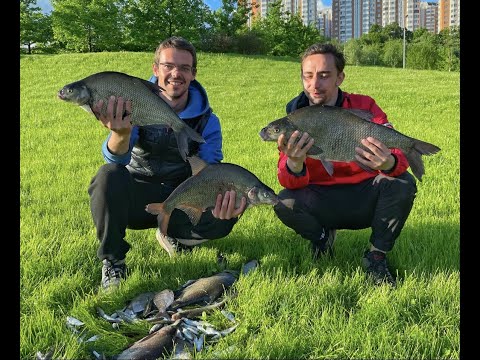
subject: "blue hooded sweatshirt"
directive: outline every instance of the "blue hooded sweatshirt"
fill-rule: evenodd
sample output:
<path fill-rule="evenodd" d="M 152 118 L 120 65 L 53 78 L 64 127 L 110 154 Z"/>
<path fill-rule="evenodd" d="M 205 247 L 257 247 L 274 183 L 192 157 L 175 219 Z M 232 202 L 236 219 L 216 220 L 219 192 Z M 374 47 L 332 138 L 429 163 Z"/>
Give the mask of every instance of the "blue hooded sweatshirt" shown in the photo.
<path fill-rule="evenodd" d="M 173 131 L 164 125 L 142 127 L 134 126 L 132 130 L 128 153 L 121 155 L 115 155 L 110 152 L 107 145 L 111 132 L 107 137 L 102 146 L 102 153 L 106 162 L 125 165 L 132 174 L 147 180 L 176 186 L 191 175 L 191 166 L 181 158 Z M 221 127 L 218 117 L 213 113 L 205 90 L 197 80 L 190 82 L 188 100 L 185 109 L 177 115 L 190 126 L 201 133 L 206 143 L 199 144 L 193 141 L 189 142 L 189 155 L 197 155 L 208 163 L 218 163 L 223 160 Z M 158 79 L 153 75 L 148 81 L 156 83 Z"/>

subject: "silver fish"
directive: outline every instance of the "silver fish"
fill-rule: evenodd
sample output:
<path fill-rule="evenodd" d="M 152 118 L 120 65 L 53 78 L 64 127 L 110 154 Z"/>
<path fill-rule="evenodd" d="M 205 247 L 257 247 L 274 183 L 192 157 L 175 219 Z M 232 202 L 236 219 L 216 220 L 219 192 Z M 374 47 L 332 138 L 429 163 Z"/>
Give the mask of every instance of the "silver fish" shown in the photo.
<path fill-rule="evenodd" d="M 368 151 L 361 143 L 361 140 L 370 136 L 376 138 L 390 148 L 400 148 L 405 155 L 414 175 L 421 181 L 425 171 L 422 156 L 434 154 L 441 150 L 438 146 L 407 136 L 392 128 L 372 122 L 373 114 L 365 110 L 341 108 L 336 106 L 313 105 L 297 109 L 286 116 L 271 122 L 260 131 L 259 135 L 265 141 L 276 141 L 282 133 L 289 139 L 292 133 L 298 129 L 301 133 L 306 132 L 315 139 L 314 145 L 307 151 L 307 156 L 321 161 L 329 176 L 333 174 L 333 162 L 355 162 L 367 171 L 372 171 L 355 160 L 355 147 L 362 147 Z"/>
<path fill-rule="evenodd" d="M 150 334 L 135 342 L 129 347 L 113 358 L 116 360 L 155 360 L 166 355 L 172 351 L 174 344 L 174 339 L 180 320 L 170 325 L 166 325 L 159 330 Z"/>
<path fill-rule="evenodd" d="M 92 113 L 92 106 L 100 100 L 104 101 L 102 112 L 106 113 L 108 101 L 111 96 L 120 97 L 132 101 L 131 120 L 132 125 L 140 126 L 155 125 L 164 125 L 172 129 L 175 135 L 180 154 L 185 162 L 188 151 L 188 139 L 201 143 L 205 142 L 202 136 L 180 119 L 174 110 L 159 96 L 163 89 L 156 84 L 143 79 L 119 72 L 109 71 L 95 73 L 78 81 L 67 84 L 57 92 L 58 99 L 78 105 Z"/>
<path fill-rule="evenodd" d="M 171 213 L 176 208 L 185 212 L 188 216 L 192 224 L 196 225 L 203 213 L 207 208 L 215 206 L 216 199 L 218 194 L 223 194 L 227 191 L 235 190 L 236 194 L 236 206 L 239 207 L 242 196 L 247 199 L 247 208 L 263 204 L 268 205 L 274 205 L 279 201 L 275 191 L 265 184 L 254 174 L 241 166 L 231 163 L 204 164 L 203 168 L 194 166 L 192 160 L 191 162 L 193 175 L 181 183 L 169 196 L 163 203 L 151 203 L 147 205 L 145 210 L 150 213 L 158 215 L 160 225 L 160 229 L 163 234 L 167 234 L 168 225 Z M 200 170 L 196 173 L 198 167 Z"/>

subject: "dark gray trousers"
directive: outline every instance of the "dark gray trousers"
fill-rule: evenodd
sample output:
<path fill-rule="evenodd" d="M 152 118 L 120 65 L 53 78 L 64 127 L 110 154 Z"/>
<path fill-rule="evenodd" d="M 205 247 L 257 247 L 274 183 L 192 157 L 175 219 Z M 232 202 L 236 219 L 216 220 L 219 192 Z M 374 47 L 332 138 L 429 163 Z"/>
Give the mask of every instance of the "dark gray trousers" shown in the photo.
<path fill-rule="evenodd" d="M 151 182 L 136 178 L 122 165 L 110 163 L 102 166 L 92 179 L 88 191 L 90 198 L 90 204 L 93 220 L 100 243 L 97 253 L 98 259 L 123 260 L 131 245 L 125 241 L 126 229 L 145 229 L 158 227 L 157 216 L 145 211 L 146 205 L 150 203 L 163 202 L 175 188 L 170 186 Z M 191 223 L 188 217 L 183 211 L 176 209 L 172 212 L 168 228 L 168 236 L 187 239 L 192 237 L 192 231 L 205 239 L 217 239 L 227 236 L 231 231 L 238 218 L 227 220 L 216 219 L 209 210 L 205 211 L 196 227 Z"/>
<path fill-rule="evenodd" d="M 370 243 L 380 250 L 389 251 L 393 248 L 395 241 L 399 235 L 412 208 L 417 189 L 414 177 L 407 172 L 395 178 L 387 177 L 381 175 L 357 184 L 342 184 L 326 186 L 310 185 L 304 188 L 292 190 L 284 189 L 279 194 L 280 199 L 294 199 L 293 211 L 280 202 L 274 208 L 275 213 L 282 222 L 304 238 L 316 242 L 324 229 L 357 229 L 372 228 Z"/>

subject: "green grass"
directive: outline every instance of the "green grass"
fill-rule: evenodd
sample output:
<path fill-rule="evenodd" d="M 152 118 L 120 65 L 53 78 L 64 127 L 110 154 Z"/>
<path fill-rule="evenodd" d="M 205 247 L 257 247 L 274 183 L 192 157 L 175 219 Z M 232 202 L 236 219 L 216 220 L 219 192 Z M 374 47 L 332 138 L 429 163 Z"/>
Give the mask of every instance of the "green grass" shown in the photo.
<path fill-rule="evenodd" d="M 311 262 L 308 243 L 277 219 L 271 207 L 264 206 L 248 209 L 228 237 L 202 244 L 192 254 L 170 259 L 155 239 L 155 230 L 127 231 L 127 240 L 133 247 L 126 257 L 132 273 L 119 290 L 108 296 L 98 292 L 101 264 L 96 257 L 97 241 L 89 207 L 87 188 L 98 167 L 104 163 L 100 149 L 107 132 L 93 117 L 80 108 L 56 99 L 56 93 L 63 85 L 99 71 L 114 70 L 145 78 L 150 77 L 153 54 L 123 52 L 21 57 L 20 190 L 20 359 L 33 359 L 36 352 L 54 348 L 54 358 L 72 359 L 93 358 L 92 349 L 112 357 L 134 341 L 126 333 L 137 331 L 136 339 L 146 334 L 148 325 L 115 330 L 95 313 L 96 304 L 111 313 L 142 292 L 177 288 L 187 280 L 210 275 L 220 270 L 216 262 L 217 249 L 225 253 L 230 268 L 238 268 L 253 257 L 261 262 L 260 270 L 239 279 L 236 285 L 238 296 L 226 304 L 240 323 L 239 327 L 211 348 L 197 354 L 195 358 L 296 359 L 460 359 L 460 231 L 459 200 L 460 158 L 459 73 L 371 67 L 346 67 L 345 91 L 371 95 L 388 115 L 397 130 L 437 145 L 442 149 L 438 154 L 424 158 L 426 172 L 420 184 L 412 212 L 389 258 L 391 266 L 398 274 L 399 283 L 396 289 L 371 286 L 360 268 L 361 255 L 368 242 L 370 230 L 338 231 L 335 258 Z M 301 91 L 298 62 L 290 59 L 199 53 L 198 79 L 208 91 L 211 106 L 220 118 L 224 134 L 224 160 L 246 167 L 277 192 L 281 189 L 276 177 L 277 150 L 274 143 L 261 141 L 258 131 L 270 121 L 285 114 L 285 103 Z M 102 336 L 92 345 L 81 344 L 65 325 L 68 315 L 84 320 L 88 334 Z M 216 311 L 207 319 L 217 325 L 226 320 Z"/>

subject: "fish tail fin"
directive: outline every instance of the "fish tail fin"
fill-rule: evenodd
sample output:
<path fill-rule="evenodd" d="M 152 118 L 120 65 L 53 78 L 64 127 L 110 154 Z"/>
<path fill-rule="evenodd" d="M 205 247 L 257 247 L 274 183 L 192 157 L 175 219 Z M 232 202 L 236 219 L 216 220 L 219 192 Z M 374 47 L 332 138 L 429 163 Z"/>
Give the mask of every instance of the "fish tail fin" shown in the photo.
<path fill-rule="evenodd" d="M 177 142 L 178 148 L 183 160 L 186 161 L 188 160 L 186 158 L 188 153 L 188 139 L 191 139 L 199 143 L 205 143 L 204 138 L 196 131 L 187 125 L 186 125 L 179 131 L 175 131 L 175 135 Z"/>
<path fill-rule="evenodd" d="M 149 203 L 148 205 L 147 203 L 145 210 L 150 213 L 156 215 L 158 219 L 159 227 L 163 234 L 167 234 L 168 225 L 169 223 L 170 215 L 164 208 L 164 203 Z"/>
<path fill-rule="evenodd" d="M 431 155 L 437 153 L 440 149 L 440 148 L 430 143 L 419 140 L 416 140 L 413 146 L 408 153 L 405 154 L 408 161 L 411 169 L 413 173 L 418 180 L 422 182 L 422 177 L 425 173 L 423 161 L 421 157 L 423 155 Z"/>
<path fill-rule="evenodd" d="M 158 215 L 158 221 L 160 230 L 163 234 L 167 235 L 168 226 L 170 218 L 170 215 L 164 212 Z"/>

